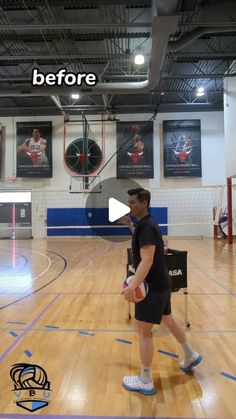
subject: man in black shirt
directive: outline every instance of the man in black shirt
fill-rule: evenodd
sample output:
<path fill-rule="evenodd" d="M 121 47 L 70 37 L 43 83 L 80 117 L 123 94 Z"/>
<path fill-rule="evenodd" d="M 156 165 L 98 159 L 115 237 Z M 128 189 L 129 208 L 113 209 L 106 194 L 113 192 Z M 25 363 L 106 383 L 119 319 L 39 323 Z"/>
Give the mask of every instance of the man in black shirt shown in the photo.
<path fill-rule="evenodd" d="M 135 274 L 128 287 L 123 290 L 122 292 L 127 300 L 135 303 L 135 318 L 138 322 L 139 342 L 141 366 L 141 374 L 138 376 L 128 376 L 123 378 L 123 384 L 126 389 L 130 391 L 136 391 L 146 395 L 151 395 L 155 393 L 155 389 L 153 384 L 151 367 L 153 355 L 152 329 L 155 324 L 160 324 L 161 320 L 182 346 L 185 355 L 184 360 L 180 365 L 180 369 L 185 372 L 189 372 L 195 366 L 201 362 L 202 356 L 192 349 L 187 340 L 186 335 L 183 329 L 171 315 L 171 288 L 169 276 L 165 261 L 163 240 L 159 227 L 149 214 L 148 209 L 150 202 L 150 192 L 142 188 L 139 188 L 128 191 L 129 197 L 129 206 L 132 214 L 138 220 L 135 228 L 129 216 L 122 217 L 121 222 L 129 226 L 133 233 L 132 246 L 134 260 Z M 144 279 L 148 282 L 149 288 L 148 296 L 137 304 L 135 298 L 135 288 L 142 283 Z"/>

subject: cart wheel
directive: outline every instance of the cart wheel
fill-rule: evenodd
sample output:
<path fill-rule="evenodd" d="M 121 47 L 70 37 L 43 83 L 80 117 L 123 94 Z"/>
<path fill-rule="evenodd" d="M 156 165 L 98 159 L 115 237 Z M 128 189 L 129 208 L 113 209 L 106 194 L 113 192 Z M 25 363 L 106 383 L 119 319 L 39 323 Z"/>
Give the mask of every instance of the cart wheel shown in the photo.
<path fill-rule="evenodd" d="M 190 323 L 188 322 L 186 322 L 186 327 L 189 328 L 190 328 Z"/>

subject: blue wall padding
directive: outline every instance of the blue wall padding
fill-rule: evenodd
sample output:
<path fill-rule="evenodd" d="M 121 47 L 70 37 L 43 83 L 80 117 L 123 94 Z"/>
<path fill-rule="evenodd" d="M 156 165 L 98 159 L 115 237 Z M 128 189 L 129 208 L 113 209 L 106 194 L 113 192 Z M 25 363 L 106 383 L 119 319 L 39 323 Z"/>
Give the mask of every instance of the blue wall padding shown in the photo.
<path fill-rule="evenodd" d="M 108 208 L 47 208 L 47 226 L 50 227 L 65 226 L 63 229 L 51 228 L 47 230 L 47 236 L 95 236 L 97 235 L 102 236 L 116 236 L 125 235 L 130 236 L 130 230 L 126 227 L 121 226 L 117 228 L 113 226 L 117 223 L 110 223 L 108 219 Z M 160 224 L 167 224 L 168 212 L 166 207 L 151 207 L 150 212 L 154 219 Z M 162 235 L 168 235 L 168 229 L 167 226 L 161 227 Z M 89 226 L 86 228 L 77 229 L 70 228 L 66 228 L 66 226 Z M 89 225 L 100 226 L 95 229 L 90 228 Z M 108 224 L 110 228 L 105 228 L 102 226 L 107 226 Z M 88 218 L 89 212 L 93 215 Z"/>

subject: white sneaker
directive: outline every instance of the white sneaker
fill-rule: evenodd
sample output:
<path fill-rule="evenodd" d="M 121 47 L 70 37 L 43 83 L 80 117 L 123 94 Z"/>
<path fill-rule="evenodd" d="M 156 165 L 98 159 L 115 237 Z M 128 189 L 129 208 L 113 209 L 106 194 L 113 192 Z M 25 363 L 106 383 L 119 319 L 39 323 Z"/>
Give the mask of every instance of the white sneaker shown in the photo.
<path fill-rule="evenodd" d="M 185 372 L 189 372 L 191 371 L 193 367 L 197 366 L 202 360 L 203 358 L 199 353 L 195 352 L 194 352 L 191 358 L 186 359 L 179 364 L 179 368 L 183 371 Z"/>
<path fill-rule="evenodd" d="M 147 384 L 143 383 L 140 378 L 139 376 L 126 376 L 124 377 L 123 378 L 123 386 L 129 391 L 135 391 L 145 395 L 152 395 L 156 393 L 156 391 L 154 387 L 153 381 Z"/>

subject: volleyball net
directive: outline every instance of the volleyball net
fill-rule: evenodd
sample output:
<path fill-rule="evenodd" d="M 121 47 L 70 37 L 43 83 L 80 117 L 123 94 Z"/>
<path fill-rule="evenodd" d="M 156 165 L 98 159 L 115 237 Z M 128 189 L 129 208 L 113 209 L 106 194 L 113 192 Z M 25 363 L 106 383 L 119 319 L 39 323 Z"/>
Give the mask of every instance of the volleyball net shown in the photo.
<path fill-rule="evenodd" d="M 45 188 L 24 189 L 30 193 L 30 202 L 14 202 L 14 196 L 20 192 L 24 192 L 23 188 L 18 186 L 18 182 L 6 183 L 0 186 L 0 238 L 24 238 L 23 232 L 28 231 L 28 236 L 36 238 L 43 238 L 49 236 L 92 236 L 91 221 L 89 217 L 89 210 L 86 206 L 88 193 L 72 193 L 68 190 Z M 215 186 L 176 188 L 149 188 L 152 197 L 150 210 L 155 219 L 162 229 L 162 234 L 174 237 L 181 236 L 185 237 L 194 236 L 213 237 L 214 225 L 218 224 L 220 214 L 225 206 L 225 197 L 226 193 L 224 185 Z M 103 226 L 109 234 L 109 228 L 112 235 L 121 233 L 125 229 L 120 229 L 116 223 L 110 223 L 106 218 L 109 197 L 112 197 L 112 191 L 105 191 L 103 189 L 92 205 L 94 223 Z M 4 195 L 9 190 L 12 202 L 4 202 Z M 213 207 L 217 208 L 213 216 Z M 125 195 L 127 190 L 123 187 Z M 235 191 L 235 185 L 231 190 Z M 123 196 L 120 201 L 127 203 L 123 201 Z M 14 237 L 12 232 L 14 229 Z"/>

